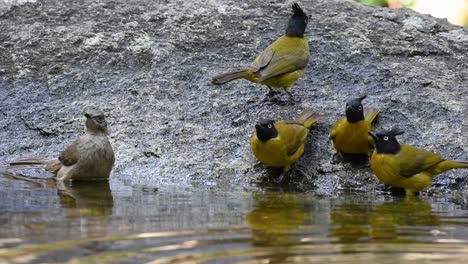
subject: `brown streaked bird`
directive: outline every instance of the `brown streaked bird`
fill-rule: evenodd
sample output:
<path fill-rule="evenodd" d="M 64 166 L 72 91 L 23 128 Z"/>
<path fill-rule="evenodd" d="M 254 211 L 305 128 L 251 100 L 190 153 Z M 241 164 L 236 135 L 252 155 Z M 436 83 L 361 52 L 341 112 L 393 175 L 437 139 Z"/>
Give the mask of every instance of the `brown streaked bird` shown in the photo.
<path fill-rule="evenodd" d="M 56 179 L 61 181 L 68 180 L 90 180 L 107 179 L 110 175 L 115 159 L 112 147 L 107 137 L 108 132 L 107 125 L 103 112 L 99 110 L 92 109 L 85 112 L 86 122 L 86 132 L 59 154 L 58 160 L 35 159 L 26 159 L 14 161 L 9 163 L 11 168 L 21 168 L 43 166 L 48 171 L 56 175 Z"/>
<path fill-rule="evenodd" d="M 290 91 L 292 85 L 303 75 L 305 67 L 307 66 L 310 55 L 310 50 L 307 40 L 304 35 L 306 27 L 308 23 L 308 17 L 297 3 L 292 4 L 293 14 L 289 21 L 285 34 L 275 41 L 269 46 L 255 59 L 253 63 L 238 71 L 230 72 L 213 77 L 212 83 L 217 85 L 222 84 L 238 79 L 244 79 L 256 83 L 265 84 L 273 93 L 273 88 L 282 89 L 292 98 Z"/>
<path fill-rule="evenodd" d="M 405 189 L 406 195 L 411 196 L 415 193 L 425 189 L 431 185 L 433 177 L 450 169 L 463 168 L 468 168 L 468 161 L 457 161 L 445 159 L 432 152 L 409 145 L 401 144 L 397 141 L 396 136 L 403 134 L 404 132 L 398 129 L 393 129 L 389 131 L 369 132 L 373 139 L 375 144 L 375 149 L 371 158 L 371 166 L 376 176 L 383 182 L 388 185 Z"/>
<path fill-rule="evenodd" d="M 368 132 L 373 130 L 372 123 L 380 112 L 378 110 L 370 109 L 365 110 L 363 107 L 362 102 L 367 96 L 365 95 L 347 102 L 345 112 L 346 116 L 337 121 L 331 130 L 329 135 L 329 139 L 332 140 L 334 148 L 339 152 L 343 154 L 369 154 L 369 151 L 373 149 L 373 141 L 371 136 L 369 136 Z"/>

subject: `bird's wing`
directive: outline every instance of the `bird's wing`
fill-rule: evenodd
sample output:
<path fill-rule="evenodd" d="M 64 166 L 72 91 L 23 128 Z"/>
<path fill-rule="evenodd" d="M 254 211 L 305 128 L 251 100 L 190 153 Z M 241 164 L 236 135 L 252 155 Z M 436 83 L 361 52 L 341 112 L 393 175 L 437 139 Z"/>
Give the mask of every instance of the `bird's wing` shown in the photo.
<path fill-rule="evenodd" d="M 399 154 L 400 166 L 400 175 L 406 177 L 411 177 L 417 174 L 427 170 L 439 163 L 443 160 L 436 154 L 432 152 L 414 147 L 409 145 L 402 145 L 402 149 Z"/>
<path fill-rule="evenodd" d="M 261 70 L 267 66 L 270 62 L 274 56 L 275 53 L 273 49 L 274 48 L 268 47 L 261 53 L 249 67 L 250 70 L 255 73 Z"/>
<path fill-rule="evenodd" d="M 305 143 L 308 131 L 303 125 L 293 121 L 289 122 L 283 122 L 279 121 L 281 122 L 277 122 L 276 127 L 278 131 L 280 137 L 286 147 L 288 155 L 293 155 L 299 148 L 299 147 Z"/>
<path fill-rule="evenodd" d="M 308 54 L 287 54 L 279 55 L 276 52 L 270 61 L 267 66 L 260 70 L 260 73 L 258 81 L 259 82 L 269 79 L 273 77 L 305 68 L 307 64 L 308 60 Z"/>
<path fill-rule="evenodd" d="M 74 164 L 78 161 L 79 158 L 78 153 L 79 140 L 77 140 L 70 145 L 63 151 L 60 154 L 59 159 L 62 164 L 66 166 L 70 166 Z"/>

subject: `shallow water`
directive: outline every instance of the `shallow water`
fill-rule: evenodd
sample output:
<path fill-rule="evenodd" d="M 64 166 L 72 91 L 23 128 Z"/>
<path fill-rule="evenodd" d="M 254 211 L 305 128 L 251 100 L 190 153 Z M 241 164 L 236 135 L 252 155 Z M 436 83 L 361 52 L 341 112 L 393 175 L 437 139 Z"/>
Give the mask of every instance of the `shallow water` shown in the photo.
<path fill-rule="evenodd" d="M 322 197 L 309 193 L 293 193 L 276 190 L 264 190 L 256 192 L 228 192 L 195 188 L 170 188 L 131 187 L 117 181 L 82 184 L 58 184 L 43 179 L 33 183 L 5 177 L 1 177 L 0 183 L 0 263 L 77 263 L 81 262 L 92 263 L 323 263 L 327 261 L 338 263 L 421 263 L 441 262 L 448 263 L 461 263 L 468 260 L 468 212 L 465 207 L 465 201 L 450 201 L 446 199 L 425 197 L 411 200 L 382 195 L 355 194 L 338 197 Z"/>

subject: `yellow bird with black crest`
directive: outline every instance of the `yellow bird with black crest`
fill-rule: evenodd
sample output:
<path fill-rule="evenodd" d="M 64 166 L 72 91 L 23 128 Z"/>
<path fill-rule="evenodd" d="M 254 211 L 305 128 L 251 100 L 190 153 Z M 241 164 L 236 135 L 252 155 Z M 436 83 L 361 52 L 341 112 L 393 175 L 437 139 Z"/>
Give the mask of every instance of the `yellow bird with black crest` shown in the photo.
<path fill-rule="evenodd" d="M 333 143 L 335 149 L 342 154 L 363 154 L 367 155 L 373 147 L 373 140 L 367 133 L 373 129 L 372 123 L 380 112 L 373 109 L 364 110 L 362 102 L 367 96 L 362 96 L 351 100 L 346 103 L 345 117 L 336 122 L 329 134 L 329 138 Z"/>
<path fill-rule="evenodd" d="M 302 113 L 293 121 L 285 121 L 263 120 L 256 124 L 256 132 L 250 139 L 250 145 L 254 155 L 259 161 L 268 167 L 283 168 L 283 172 L 287 172 L 291 167 L 304 153 L 304 147 L 309 130 L 312 125 L 323 117 L 314 113 L 310 110 L 307 110 Z"/>
<path fill-rule="evenodd" d="M 459 161 L 444 159 L 432 152 L 409 145 L 401 144 L 397 141 L 396 136 L 403 134 L 404 132 L 398 129 L 393 129 L 389 131 L 373 132 L 369 132 L 373 139 L 375 144 L 375 149 L 371 158 L 371 166 L 376 176 L 383 182 L 388 185 L 405 189 L 406 195 L 411 196 L 415 193 L 425 189 L 431 185 L 433 177 L 450 169 L 463 168 L 468 168 L 468 161 Z"/>
<path fill-rule="evenodd" d="M 306 27 L 308 23 L 308 17 L 297 3 L 292 4 L 293 14 L 288 23 L 286 33 L 275 41 L 269 46 L 255 59 L 253 63 L 238 71 L 224 73 L 212 78 L 212 83 L 217 85 L 222 84 L 238 79 L 245 79 L 255 83 L 259 83 L 265 85 L 273 92 L 273 88 L 282 89 L 292 98 L 290 91 L 292 85 L 303 75 L 305 67 L 307 66 L 310 54 L 310 50 L 307 40 L 304 35 Z"/>

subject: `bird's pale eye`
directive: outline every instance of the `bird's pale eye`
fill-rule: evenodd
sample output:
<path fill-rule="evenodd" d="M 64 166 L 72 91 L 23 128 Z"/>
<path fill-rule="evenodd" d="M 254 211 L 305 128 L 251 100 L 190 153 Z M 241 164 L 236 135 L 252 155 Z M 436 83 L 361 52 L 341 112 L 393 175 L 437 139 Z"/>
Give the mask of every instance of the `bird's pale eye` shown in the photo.
<path fill-rule="evenodd" d="M 272 128 L 272 124 L 268 124 L 268 126 L 267 127 L 271 129 Z"/>
<path fill-rule="evenodd" d="M 304 20 L 305 23 L 308 24 L 308 20 L 310 20 L 306 17 Z"/>
<path fill-rule="evenodd" d="M 358 109 L 360 111 L 362 111 L 362 106 L 359 106 Z"/>
<path fill-rule="evenodd" d="M 383 140 L 386 141 L 390 140 L 389 139 L 389 137 L 388 136 L 384 136 Z"/>

